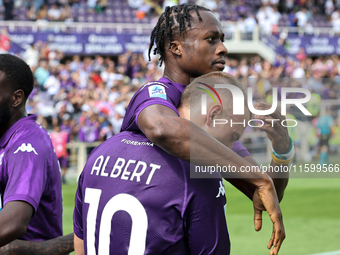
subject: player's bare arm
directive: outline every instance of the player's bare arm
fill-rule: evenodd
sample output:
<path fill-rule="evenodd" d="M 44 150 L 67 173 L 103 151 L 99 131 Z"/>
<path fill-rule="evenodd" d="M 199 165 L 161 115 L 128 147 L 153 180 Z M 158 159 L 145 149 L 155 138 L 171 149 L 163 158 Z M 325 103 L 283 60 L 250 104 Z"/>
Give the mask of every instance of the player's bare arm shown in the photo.
<path fill-rule="evenodd" d="M 74 246 L 75 254 L 78 255 L 82 255 L 86 254 L 84 252 L 84 244 L 83 240 L 79 238 L 74 234 Z"/>
<path fill-rule="evenodd" d="M 279 124 L 286 118 L 280 114 L 278 109 L 269 115 L 259 116 L 253 116 L 256 118 L 262 120 L 266 124 L 259 128 L 266 132 L 268 137 L 272 143 L 272 146 L 275 152 L 282 154 L 286 153 L 290 147 L 290 140 L 287 128 Z M 284 191 L 288 183 L 289 176 L 289 172 L 281 172 L 275 173 L 275 172 L 269 174 L 273 181 L 274 182 L 279 199 L 280 201 L 283 197 Z M 259 110 L 263 110 L 270 109 L 271 105 L 264 103 L 259 103 L 255 105 Z M 276 166 L 281 164 L 275 163 L 272 159 L 271 166 Z M 274 121 L 278 119 L 280 121 Z M 271 124 L 274 123 L 274 125 Z"/>
<path fill-rule="evenodd" d="M 15 240 L 8 244 L 0 248 L 0 254 L 5 255 L 15 255 L 19 254 L 32 255 L 66 255 L 74 250 L 73 233 L 72 233 L 65 236 L 61 236 L 50 240 L 44 241 L 33 241 Z"/>
<path fill-rule="evenodd" d="M 0 247 L 5 245 L 25 234 L 28 225 L 31 218 L 33 214 L 33 207 L 29 204 L 25 202 L 21 201 L 12 201 L 8 202 L 0 212 Z"/>

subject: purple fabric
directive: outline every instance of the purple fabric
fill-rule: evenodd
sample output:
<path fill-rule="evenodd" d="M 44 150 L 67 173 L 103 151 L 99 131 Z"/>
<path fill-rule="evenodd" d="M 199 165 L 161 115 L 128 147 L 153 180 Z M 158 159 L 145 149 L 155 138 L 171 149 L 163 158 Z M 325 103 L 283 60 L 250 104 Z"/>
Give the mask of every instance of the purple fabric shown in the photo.
<path fill-rule="evenodd" d="M 68 161 L 67 157 L 62 157 L 58 158 L 59 163 L 61 168 L 67 168 L 68 166 Z"/>
<path fill-rule="evenodd" d="M 8 129 L 0 140 L 0 195 L 3 195 L 2 199 L 4 207 L 10 201 L 21 200 L 31 204 L 34 209 L 34 214 L 29 223 L 26 233 L 19 239 L 35 241 L 51 239 L 62 235 L 62 204 L 61 181 L 60 171 L 57 158 L 53 148 L 51 140 L 46 131 L 42 127 L 35 123 L 36 115 L 31 115 L 18 121 Z"/>
<path fill-rule="evenodd" d="M 190 178 L 190 165 L 168 154 L 148 140 L 143 134 L 132 132 L 123 132 L 114 136 L 93 150 L 79 179 L 75 200 L 74 221 L 74 232 L 79 238 L 84 240 L 85 248 L 85 254 L 90 254 L 88 248 L 93 246 L 98 255 L 98 246 L 107 244 L 111 254 L 128 254 L 129 249 L 136 244 L 130 244 L 132 220 L 140 224 L 135 237 L 141 240 L 143 231 L 142 222 L 148 225 L 144 228 L 146 232 L 145 242 L 146 246 L 144 254 L 224 254 L 228 255 L 230 251 L 230 245 L 225 216 L 226 200 L 224 193 L 220 188 L 223 184 L 220 174 L 216 173 L 216 178 L 208 179 Z M 104 230 L 108 231 L 105 235 L 110 234 L 110 241 L 104 241 L 99 233 Z M 88 243 L 87 236 L 94 236 L 94 243 Z M 95 231 L 89 228 L 90 224 L 95 224 Z M 95 209 L 95 215 L 88 212 Z M 110 215 L 103 219 L 104 215 Z M 141 216 L 146 214 L 145 219 Z"/>
<path fill-rule="evenodd" d="M 175 111 L 178 114 L 177 108 L 180 102 L 180 97 L 186 86 L 182 84 L 172 82 L 166 78 L 162 78 L 158 81 L 150 82 L 144 85 L 135 93 L 128 106 L 123 122 L 121 131 L 139 131 L 139 128 L 137 124 L 137 119 L 140 112 L 148 106 L 155 104 L 160 104 L 168 107 Z M 149 87 L 153 86 L 156 85 L 162 86 L 165 90 L 167 99 L 156 97 L 150 97 L 149 91 Z"/>
<path fill-rule="evenodd" d="M 232 149 L 235 153 L 236 153 L 241 157 L 251 156 L 251 155 L 248 150 L 244 147 L 243 147 L 239 141 L 236 141 L 233 146 Z"/>
<path fill-rule="evenodd" d="M 89 120 L 86 120 L 85 125 L 81 127 L 78 133 L 78 135 L 79 141 L 84 142 L 91 142 L 98 141 L 99 135 L 99 129 L 94 123 Z"/>

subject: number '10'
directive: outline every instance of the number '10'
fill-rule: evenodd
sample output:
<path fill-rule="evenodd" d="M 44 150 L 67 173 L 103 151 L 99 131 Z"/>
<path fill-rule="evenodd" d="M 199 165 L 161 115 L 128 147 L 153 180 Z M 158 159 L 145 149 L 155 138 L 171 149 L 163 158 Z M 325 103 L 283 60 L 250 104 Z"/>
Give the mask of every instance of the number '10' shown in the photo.
<path fill-rule="evenodd" d="M 143 255 L 145 251 L 147 229 L 148 225 L 148 221 L 146 212 L 142 204 L 132 195 L 123 193 L 116 195 L 109 200 L 103 209 L 100 223 L 99 236 L 98 254 L 103 255 L 110 255 L 110 244 L 111 222 L 112 217 L 116 212 L 121 210 L 126 212 L 131 216 L 132 224 L 128 255 Z M 86 188 L 85 193 L 85 203 L 89 203 L 89 207 L 87 217 L 87 255 L 96 255 L 95 244 L 95 236 L 97 213 L 102 190 L 91 188 Z"/>

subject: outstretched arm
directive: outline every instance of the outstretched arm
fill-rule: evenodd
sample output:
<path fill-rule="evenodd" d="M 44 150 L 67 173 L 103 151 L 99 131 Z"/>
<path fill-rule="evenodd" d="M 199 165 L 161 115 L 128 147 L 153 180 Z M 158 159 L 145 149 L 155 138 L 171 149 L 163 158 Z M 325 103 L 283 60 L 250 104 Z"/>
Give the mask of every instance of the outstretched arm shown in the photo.
<path fill-rule="evenodd" d="M 61 236 L 50 240 L 44 241 L 30 241 L 16 240 L 0 248 L 0 254 L 7 255 L 16 255 L 20 254 L 31 255 L 66 255 L 74 250 L 73 237 L 73 233 L 72 233 L 65 236 Z"/>

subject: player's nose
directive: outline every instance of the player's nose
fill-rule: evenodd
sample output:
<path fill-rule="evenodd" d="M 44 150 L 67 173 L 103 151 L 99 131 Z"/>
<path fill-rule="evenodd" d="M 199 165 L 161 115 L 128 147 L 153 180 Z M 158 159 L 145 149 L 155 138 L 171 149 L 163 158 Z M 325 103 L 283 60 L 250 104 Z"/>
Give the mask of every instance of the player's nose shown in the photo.
<path fill-rule="evenodd" d="M 220 56 L 225 56 L 228 52 L 228 51 L 226 47 L 222 41 L 220 41 L 216 49 L 216 54 Z"/>

